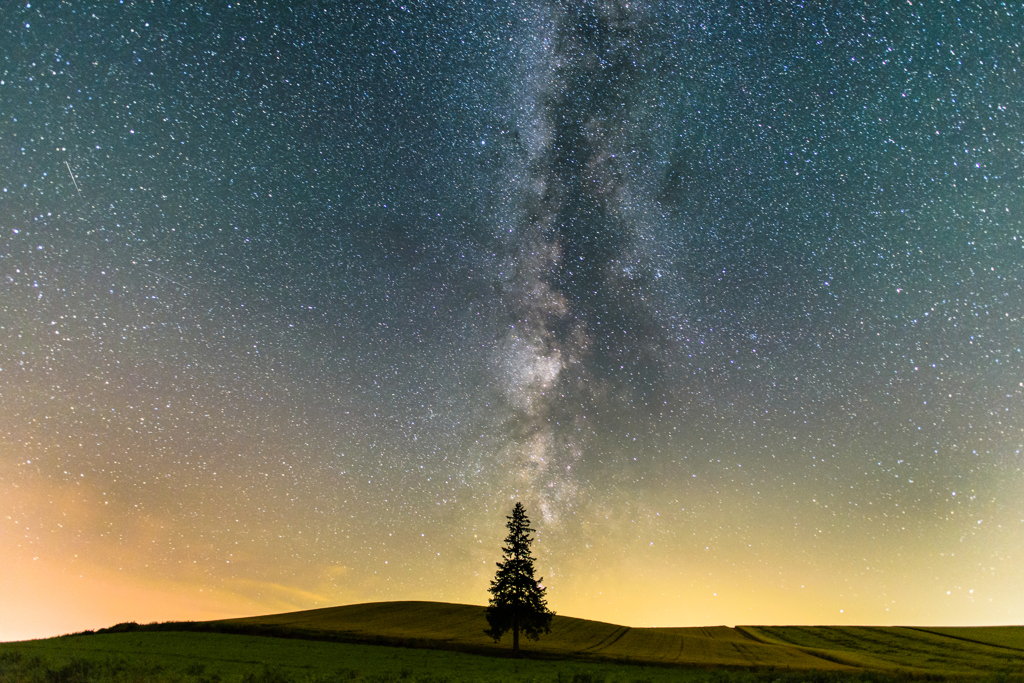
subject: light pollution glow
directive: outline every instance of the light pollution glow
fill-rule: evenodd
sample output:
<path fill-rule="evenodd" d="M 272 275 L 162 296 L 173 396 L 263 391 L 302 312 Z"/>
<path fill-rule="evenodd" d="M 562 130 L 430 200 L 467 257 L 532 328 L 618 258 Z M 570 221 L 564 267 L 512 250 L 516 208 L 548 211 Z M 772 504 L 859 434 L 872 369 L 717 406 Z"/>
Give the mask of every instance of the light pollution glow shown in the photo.
<path fill-rule="evenodd" d="M 783 7 L 769 13 L 719 4 L 532 3 L 340 8 L 172 5 L 108 7 L 98 3 L 14 8 L 0 30 L 0 360 L 0 640 L 48 636 L 132 620 L 212 619 L 370 601 L 420 599 L 484 604 L 509 510 L 521 499 L 539 532 L 535 552 L 556 613 L 637 626 L 740 624 L 1004 625 L 1024 621 L 1024 196 L 1019 183 L 1024 134 L 1016 76 L 1023 72 L 1020 16 L 984 3 L 853 11 Z"/>

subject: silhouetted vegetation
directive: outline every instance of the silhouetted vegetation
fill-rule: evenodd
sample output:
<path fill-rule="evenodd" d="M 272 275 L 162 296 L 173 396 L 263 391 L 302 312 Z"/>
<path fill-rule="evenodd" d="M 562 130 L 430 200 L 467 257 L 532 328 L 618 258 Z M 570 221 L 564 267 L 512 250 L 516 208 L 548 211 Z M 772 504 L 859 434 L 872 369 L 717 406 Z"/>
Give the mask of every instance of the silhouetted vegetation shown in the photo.
<path fill-rule="evenodd" d="M 519 634 L 536 641 L 542 633 L 550 633 L 550 625 L 554 614 L 548 608 L 545 595 L 545 589 L 535 577 L 534 559 L 530 550 L 532 543 L 530 522 L 521 503 L 517 501 L 507 524 L 509 531 L 503 547 L 503 561 L 496 564 L 498 569 L 489 589 L 491 596 L 485 616 L 490 627 L 484 632 L 498 642 L 505 633 L 511 630 L 513 635 L 512 652 L 513 657 L 519 656 Z"/>

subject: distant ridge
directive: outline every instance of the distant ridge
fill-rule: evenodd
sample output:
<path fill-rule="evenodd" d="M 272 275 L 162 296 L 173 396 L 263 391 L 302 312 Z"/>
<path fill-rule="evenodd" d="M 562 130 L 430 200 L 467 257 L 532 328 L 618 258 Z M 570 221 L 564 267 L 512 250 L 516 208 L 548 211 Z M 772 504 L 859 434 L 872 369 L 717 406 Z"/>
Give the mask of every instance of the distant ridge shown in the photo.
<path fill-rule="evenodd" d="M 522 643 L 524 656 L 534 658 L 591 660 L 688 667 L 768 668 L 798 670 L 865 670 L 909 674 L 943 674 L 1020 673 L 1024 667 L 1024 627 L 929 628 L 809 626 L 751 627 L 637 628 L 556 615 L 550 635 Z M 450 650 L 494 656 L 509 656 L 509 642 L 495 643 L 485 635 L 486 621 L 482 606 L 437 602 L 403 601 L 368 603 L 209 622 L 175 622 L 145 626 L 123 625 L 106 630 L 185 630 Z"/>

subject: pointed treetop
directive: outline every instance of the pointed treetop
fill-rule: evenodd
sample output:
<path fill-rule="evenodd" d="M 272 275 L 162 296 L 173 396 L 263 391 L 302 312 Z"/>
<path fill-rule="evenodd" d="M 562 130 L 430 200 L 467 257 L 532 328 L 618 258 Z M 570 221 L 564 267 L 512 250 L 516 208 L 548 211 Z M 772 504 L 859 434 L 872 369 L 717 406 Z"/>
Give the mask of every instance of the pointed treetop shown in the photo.
<path fill-rule="evenodd" d="M 497 563 L 498 569 L 489 589 L 491 596 L 486 614 L 490 628 L 484 631 L 497 641 L 510 629 L 513 633 L 513 654 L 518 656 L 520 631 L 533 640 L 538 639 L 541 633 L 549 633 L 551 620 L 554 615 L 547 607 L 545 589 L 541 584 L 542 579 L 535 579 L 534 558 L 530 552 L 532 528 L 523 505 L 518 501 L 508 519 L 507 526 L 509 533 L 502 548 L 504 561 Z"/>

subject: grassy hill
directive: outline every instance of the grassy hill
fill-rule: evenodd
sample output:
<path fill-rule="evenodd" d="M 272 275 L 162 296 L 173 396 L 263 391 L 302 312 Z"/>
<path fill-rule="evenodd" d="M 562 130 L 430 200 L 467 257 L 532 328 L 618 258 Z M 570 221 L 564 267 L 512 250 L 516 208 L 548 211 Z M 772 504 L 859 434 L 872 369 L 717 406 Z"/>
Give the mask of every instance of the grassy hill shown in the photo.
<path fill-rule="evenodd" d="M 536 642 L 520 641 L 525 654 L 530 657 L 559 658 L 699 666 L 772 667 L 798 669 L 845 669 L 849 666 L 824 659 L 789 645 L 761 642 L 739 630 L 724 627 L 704 628 L 631 628 L 608 623 L 561 616 L 555 616 L 550 633 Z M 427 602 L 389 602 L 363 604 L 214 622 L 229 632 L 258 633 L 359 642 L 438 648 L 502 656 L 508 653 L 510 636 L 498 646 L 483 633 L 487 626 L 482 606 Z"/>
<path fill-rule="evenodd" d="M 917 674 L 967 674 L 1007 672 L 1024 673 L 1024 649 L 1020 645 L 1024 627 L 1011 627 L 944 629 L 930 629 L 899 627 L 790 627 L 738 627 L 743 631 L 765 643 L 798 648 L 810 654 L 853 667 L 873 670 Z"/>
<path fill-rule="evenodd" d="M 981 673 L 1024 673 L 1024 627 L 954 628 L 859 627 L 767 627 L 635 628 L 557 615 L 552 622 L 552 632 L 538 641 L 522 641 L 526 657 L 636 663 L 660 666 L 835 671 L 867 670 L 907 675 L 975 675 Z M 510 637 L 497 645 L 483 633 L 486 626 L 483 607 L 459 604 L 412 601 L 362 604 L 205 623 L 204 628 L 239 633 L 251 633 L 326 640 L 424 647 L 507 657 Z"/>
<path fill-rule="evenodd" d="M 459 683 L 749 683 L 880 683 L 884 681 L 978 679 L 1024 683 L 1024 627 L 961 628 L 779 627 L 634 628 L 562 616 L 554 618 L 551 635 L 523 643 L 527 660 L 509 660 L 509 637 L 496 646 L 486 635 L 483 607 L 433 602 L 393 602 L 364 604 L 221 621 L 153 624 L 122 624 L 102 632 L 20 643 L 0 643 L 0 681 L 142 681 L 278 683 L 293 681 L 355 683 Z"/>
<path fill-rule="evenodd" d="M 708 672 L 618 664 L 497 658 L 441 650 L 392 647 L 216 633 L 159 631 L 137 631 L 70 636 L 14 643 L 0 643 L 0 683 L 36 682 L 41 683 L 264 683 L 747 683 L 720 676 L 710 682 Z M 838 681 L 834 683 L 859 683 L 855 681 Z"/>

